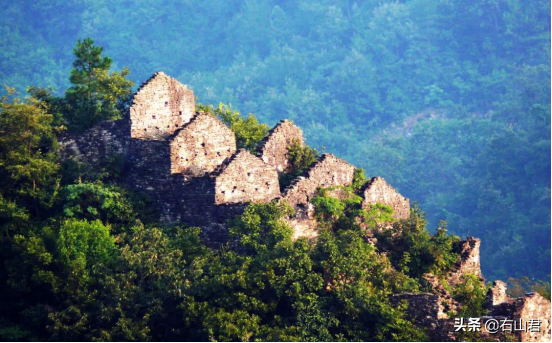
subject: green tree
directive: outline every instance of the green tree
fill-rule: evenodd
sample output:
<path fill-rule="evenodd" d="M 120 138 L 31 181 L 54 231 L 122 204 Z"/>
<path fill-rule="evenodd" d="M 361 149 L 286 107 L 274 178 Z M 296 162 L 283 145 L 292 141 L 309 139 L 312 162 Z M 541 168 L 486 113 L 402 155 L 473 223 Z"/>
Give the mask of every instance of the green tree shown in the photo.
<path fill-rule="evenodd" d="M 32 210 L 34 214 L 38 215 L 40 210 L 52 206 L 53 197 L 58 191 L 59 176 L 58 174 L 59 164 L 56 153 L 58 148 L 56 135 L 62 128 L 53 126 L 53 116 L 49 113 L 46 104 L 34 98 L 21 99 L 16 97 L 9 101 L 15 90 L 8 88 L 8 95 L 0 97 L 0 196 L 10 199 L 6 204 L 17 204 Z"/>
<path fill-rule="evenodd" d="M 91 221 L 70 219 L 63 222 L 60 228 L 57 240 L 57 245 L 58 257 L 56 262 L 61 264 L 67 273 L 65 292 L 76 292 L 80 286 L 86 285 L 88 281 L 90 272 L 93 266 L 102 263 L 108 263 L 115 249 L 115 240 L 110 234 L 109 227 L 104 226 L 99 220 Z"/>
<path fill-rule="evenodd" d="M 280 177 L 280 187 L 282 191 L 287 186 L 298 176 L 305 172 L 320 156 L 319 152 L 314 148 L 310 147 L 298 140 L 293 140 L 291 144 L 287 147 L 288 159 L 288 167 Z"/>
<path fill-rule="evenodd" d="M 111 57 L 102 57 L 103 47 L 95 46 L 93 39 L 87 38 L 77 42 L 74 52 L 76 59 L 73 63 L 73 68 L 69 79 L 73 86 L 66 91 L 66 114 L 70 129 L 84 130 L 102 121 L 118 119 L 122 117 L 121 111 L 128 107 L 130 99 L 133 82 L 126 79 L 130 71 L 126 67 L 120 72 L 108 73 L 112 63 Z"/>
<path fill-rule="evenodd" d="M 269 129 L 268 125 L 260 123 L 255 116 L 251 113 L 246 117 L 244 117 L 237 111 L 233 109 L 231 105 L 229 106 L 222 103 L 219 103 L 218 107 L 214 108 L 210 105 L 197 104 L 197 109 L 211 114 L 217 117 L 229 127 L 234 133 L 236 137 L 236 144 L 238 149 L 244 148 L 254 153 L 258 145 L 265 136 L 267 136 Z"/>

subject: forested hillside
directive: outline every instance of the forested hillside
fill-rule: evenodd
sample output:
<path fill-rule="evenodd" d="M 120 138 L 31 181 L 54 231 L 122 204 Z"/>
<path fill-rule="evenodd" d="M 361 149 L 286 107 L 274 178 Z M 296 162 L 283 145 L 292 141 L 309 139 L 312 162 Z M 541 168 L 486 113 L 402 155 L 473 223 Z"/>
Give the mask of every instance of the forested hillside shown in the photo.
<path fill-rule="evenodd" d="M 310 145 L 336 154 L 365 169 L 368 175 L 381 175 L 426 211 L 432 231 L 440 218 L 447 221 L 450 232 L 463 236 L 472 235 L 482 239 L 482 272 L 491 279 L 512 276 L 548 279 L 550 271 L 550 5 L 548 1 L 497 0 L 441 1 L 249 1 L 143 1 L 137 2 L 36 0 L 32 2 L 4 1 L 0 15 L 0 81 L 24 93 L 27 86 L 53 86 L 61 97 L 70 86 L 69 77 L 74 58 L 73 50 L 76 40 L 91 36 L 113 60 L 112 70 L 130 69 L 129 79 L 138 84 L 159 69 L 190 85 L 202 103 L 230 103 L 243 113 L 254 112 L 261 121 L 271 125 L 283 118 L 293 119 L 304 131 Z M 134 258 L 130 250 L 125 257 L 130 264 Z M 66 222 L 66 227 L 78 227 L 79 222 Z M 109 113 L 101 113 L 99 118 L 109 118 Z"/>

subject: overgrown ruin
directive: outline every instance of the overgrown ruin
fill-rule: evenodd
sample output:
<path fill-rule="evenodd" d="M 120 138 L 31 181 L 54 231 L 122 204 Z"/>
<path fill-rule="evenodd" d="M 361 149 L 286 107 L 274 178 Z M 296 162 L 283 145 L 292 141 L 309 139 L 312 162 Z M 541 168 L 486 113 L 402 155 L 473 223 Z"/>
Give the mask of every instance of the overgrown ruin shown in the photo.
<path fill-rule="evenodd" d="M 135 95 L 128 117 L 117 121 L 102 123 L 84 132 L 64 134 L 60 139 L 63 160 L 73 159 L 91 165 L 95 165 L 110 158 L 120 158 L 123 162 L 126 182 L 130 188 L 148 195 L 159 214 L 159 221 L 166 224 L 181 223 L 202 227 L 205 243 L 212 246 L 228 239 L 227 220 L 241 213 L 249 202 L 285 201 L 295 209 L 295 215 L 287 220 L 294 229 L 294 238 L 305 237 L 310 239 L 317 236 L 312 199 L 320 187 L 350 186 L 353 182 L 356 167 L 331 154 L 324 154 L 281 192 L 278 177 L 288 166 L 287 147 L 294 142 L 304 143 L 302 131 L 290 121 L 285 120 L 278 123 L 261 143 L 255 154 L 243 149 L 237 149 L 234 133 L 214 115 L 196 111 L 193 92 L 175 79 L 160 72 L 155 74 L 141 86 Z M 454 340 L 453 325 L 446 312 L 457 310 L 459 306 L 435 276 L 427 274 L 425 278 L 432 293 L 407 293 L 394 295 L 392 301 L 407 304 L 410 317 L 420 326 L 432 329 L 431 340 Z M 536 318 L 542 320 L 541 333 L 519 333 L 518 338 L 524 341 L 550 341 L 550 302 L 535 293 L 518 299 L 509 299 L 505 293 L 506 285 L 497 281 L 489 296 L 488 305 L 490 316 L 527 320 Z M 380 177 L 374 177 L 356 193 L 363 198 L 363 208 L 378 203 L 392 207 L 396 220 L 407 220 L 410 215 L 410 202 Z M 483 283 L 480 267 L 479 252 L 480 240 L 471 237 L 461 243 L 460 257 L 453 270 L 446 278 L 450 286 L 463 282 L 464 275 L 473 274 Z"/>

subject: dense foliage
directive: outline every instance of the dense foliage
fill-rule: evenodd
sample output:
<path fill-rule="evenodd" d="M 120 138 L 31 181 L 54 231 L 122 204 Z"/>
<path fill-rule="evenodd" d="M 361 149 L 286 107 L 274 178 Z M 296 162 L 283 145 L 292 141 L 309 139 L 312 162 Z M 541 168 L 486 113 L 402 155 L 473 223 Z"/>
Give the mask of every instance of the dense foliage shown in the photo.
<path fill-rule="evenodd" d="M 424 340 L 426 334 L 406 319 L 404 307 L 390 304 L 391 293 L 427 291 L 421 275 L 431 272 L 442 280 L 458 256 L 458 237 L 446 233 L 481 237 L 483 274 L 491 279 L 510 277 L 512 295 L 519 295 L 528 288 L 550 297 L 550 282 L 534 280 L 550 277 L 550 4 L 545 1 L 386 1 L 359 3 L 344 1 L 204 1 L 200 3 L 150 0 L 133 3 L 43 0 L 31 3 L 9 2 L 0 13 L 0 80 L 21 90 L 30 85 L 28 98 L 8 87 L 0 101 L 0 340 Z M 352 186 L 320 190 L 314 200 L 320 235 L 315 241 L 291 240 L 292 230 L 283 219 L 292 211 L 285 204 L 253 204 L 229 225 L 234 244 L 210 250 L 200 242 L 200 228 L 159 226 L 145 196 L 124 189 L 119 157 L 113 156 L 99 168 L 59 161 L 56 135 L 65 129 L 82 130 L 101 121 L 122 117 L 129 104 L 133 85 L 161 69 L 190 85 L 203 101 L 230 103 L 270 124 L 287 117 L 302 127 L 312 146 L 331 151 L 389 181 L 428 212 L 428 218 L 415 206 L 409 220 L 394 223 L 391 229 L 375 232 L 379 245 L 372 246 L 370 233 L 382 221 L 392 221 L 392 208 L 378 204 L 363 210 L 356 192 L 367 180 L 359 168 Z M 238 146 L 253 151 L 269 130 L 252 115 L 242 116 L 232 106 L 199 106 L 224 121 L 236 134 Z M 460 315 L 482 316 L 486 286 L 469 274 L 461 285 L 448 290 L 463 306 Z M 303 172 L 318 156 L 318 150 L 295 143 L 289 147 L 291 165 L 282 178 L 284 184 Z M 90 39 L 76 41 L 92 35 L 117 62 L 130 66 L 133 72 L 118 66 Z M 433 235 L 427 228 L 438 227 Z"/>
<path fill-rule="evenodd" d="M 225 340 L 293 340 L 297 341 L 358 340 L 408 341 L 427 339 L 425 332 L 406 319 L 405 306 L 390 304 L 390 295 L 405 291 L 419 291 L 418 280 L 393 268 L 392 263 L 365 239 L 366 229 L 375 227 L 378 222 L 391 220 L 392 208 L 378 205 L 368 210 L 360 209 L 360 199 L 351 188 L 339 188 L 345 196 L 333 197 L 335 189 L 321 190 L 313 202 L 320 221 L 320 237 L 311 243 L 305 238 L 292 240 L 293 229 L 283 220 L 294 212 L 286 203 L 250 204 L 243 214 L 229 223 L 229 231 L 235 243 L 212 250 L 201 244 L 199 228 L 144 225 L 145 218 L 138 202 L 107 173 L 85 173 L 71 182 L 64 182 L 73 171 L 66 167 L 55 169 L 38 183 L 41 189 L 55 188 L 55 192 L 29 192 L 27 181 L 4 183 L 2 190 L 1 281 L 0 286 L 0 340 Z M 30 122 L 43 119 L 50 129 L 40 125 L 26 127 L 36 142 L 44 140 L 50 142 L 43 151 L 35 150 L 34 158 L 15 160 L 21 170 L 32 170 L 36 164 L 57 164 L 51 116 L 44 111 L 45 105 L 33 98 L 23 101 L 3 102 L 1 130 L 9 129 L 13 107 Z M 412 225 L 426 234 L 421 214 L 413 211 L 413 218 L 403 226 Z M 6 156 L 19 152 L 19 145 L 3 146 Z M 48 213 L 34 212 L 36 202 Z M 357 173 L 355 184 L 363 183 L 362 173 Z M 10 168 L 2 166 L 3 173 Z"/>
<path fill-rule="evenodd" d="M 282 191 L 296 178 L 304 173 L 320 156 L 319 152 L 314 148 L 312 148 L 302 142 L 295 140 L 293 140 L 291 144 L 287 147 L 288 161 L 288 165 L 286 169 L 279 178 L 279 183 Z"/>
<path fill-rule="evenodd" d="M 242 116 L 238 111 L 234 110 L 231 106 L 227 106 L 221 103 L 215 108 L 210 105 L 205 105 L 198 103 L 195 108 L 199 111 L 203 111 L 217 117 L 233 131 L 236 137 L 236 147 L 239 149 L 244 148 L 255 154 L 256 148 L 261 141 L 269 133 L 269 128 L 267 124 L 259 123 L 256 117 L 251 113 L 246 117 Z"/>
<path fill-rule="evenodd" d="M 65 98 L 57 98 L 44 89 L 32 88 L 27 99 L 14 98 L 12 89 L 0 101 L 0 172 L 3 176 L 0 192 L 0 340 L 114 340 L 279 341 L 415 341 L 427 339 L 426 332 L 408 319 L 405 304 L 392 303 L 391 295 L 403 292 L 420 292 L 422 272 L 445 275 L 458 255 L 452 247 L 457 238 L 447 236 L 442 229 L 433 237 L 427 232 L 422 212 L 414 209 L 410 220 L 395 224 L 403 240 L 388 258 L 366 238 L 381 222 L 394 222 L 391 207 L 377 204 L 367 209 L 361 208 L 361 198 L 355 194 L 367 181 L 363 169 L 356 170 L 352 186 L 320 189 L 312 201 L 319 221 L 319 236 L 312 242 L 303 237 L 293 241 L 293 228 L 284 220 L 294 213 L 287 203 L 250 203 L 244 213 L 227 223 L 232 240 L 216 249 L 207 248 L 200 239 L 200 229 L 186 226 L 163 226 L 153 221 L 156 216 L 145 210 L 147 199 L 126 189 L 118 156 L 112 156 L 94 169 L 73 161 L 59 162 L 57 134 L 65 128 L 59 122 L 71 122 L 71 115 L 63 111 L 53 115 L 74 96 L 78 104 L 91 94 L 68 91 Z M 266 125 L 259 124 L 254 116 L 244 117 L 223 104 L 216 108 L 198 106 L 220 117 L 233 130 L 242 146 L 253 151 L 266 132 Z M 298 175 L 319 156 L 316 150 L 294 141 L 288 148 L 291 162 L 288 175 Z M 458 290 L 457 295 L 473 313 L 482 313 L 481 291 L 486 287 L 478 282 Z M 82 118 L 97 118 L 96 107 L 80 111 Z M 392 245 L 393 236 L 385 242 Z M 85 58 L 96 60 L 98 55 Z"/>
<path fill-rule="evenodd" d="M 30 85 L 57 87 L 59 93 L 70 87 L 82 93 L 88 86 L 71 84 L 67 78 L 74 62 L 70 48 L 78 38 L 93 37 L 115 61 L 111 66 L 119 71 L 126 64 L 133 73 L 120 72 L 139 84 L 159 69 L 191 86 L 202 101 L 217 104 L 220 100 L 246 113 L 256 113 L 261 121 L 272 124 L 283 118 L 294 120 L 304 131 L 312 147 L 323 148 L 367 170 L 370 176 L 380 175 L 427 211 L 432 228 L 441 218 L 450 222 L 449 231 L 459 235 L 472 235 L 482 238 L 483 270 L 488 277 L 504 279 L 510 276 L 546 279 L 550 273 L 550 33 L 550 2 L 545 0 L 441 1 L 426 0 L 344 1 L 312 0 L 290 1 L 165 1 L 151 0 L 129 3 L 100 0 L 71 1 L 41 0 L 30 4 L 18 1 L 6 2 L 0 14 L 0 81 L 21 91 Z M 113 115 L 102 106 L 96 108 L 100 117 Z"/>

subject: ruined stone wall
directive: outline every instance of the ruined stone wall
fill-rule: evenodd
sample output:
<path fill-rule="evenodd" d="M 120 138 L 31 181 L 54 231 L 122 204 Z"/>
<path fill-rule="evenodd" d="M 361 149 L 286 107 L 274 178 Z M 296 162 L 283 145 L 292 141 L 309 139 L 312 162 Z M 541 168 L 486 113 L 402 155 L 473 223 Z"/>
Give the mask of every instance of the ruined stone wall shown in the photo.
<path fill-rule="evenodd" d="M 352 185 L 352 183 L 355 167 L 331 154 L 325 154 L 307 170 L 305 176 L 300 176 L 289 186 L 284 191 L 283 199 L 293 206 L 306 206 L 310 201 L 319 187 L 342 186 Z"/>
<path fill-rule="evenodd" d="M 130 109 L 131 131 L 131 137 L 147 140 L 161 140 L 165 139 L 185 124 L 190 121 L 195 114 L 195 101 L 193 92 L 176 80 L 168 76 L 162 72 L 158 72 L 142 85 L 135 95 L 133 103 Z"/>
<path fill-rule="evenodd" d="M 216 118 L 208 114 L 200 113 L 171 137 L 170 148 L 171 146 L 171 173 L 183 173 L 185 176 L 198 177 L 211 172 L 225 160 L 234 154 L 236 150 L 236 141 L 234 133 L 225 125 Z"/>
<path fill-rule="evenodd" d="M 499 280 L 493 281 L 493 286 L 488 290 L 487 295 L 487 302 L 486 307 L 489 308 L 506 302 L 510 300 L 506 292 L 507 288 L 507 284 L 504 282 Z"/>
<path fill-rule="evenodd" d="M 489 313 L 481 318 L 481 330 L 477 333 L 481 336 L 476 340 L 485 341 L 511 341 L 513 334 L 516 341 L 524 342 L 550 342 L 551 336 L 551 302 L 539 294 L 535 293 L 528 293 L 524 296 L 516 299 L 512 299 L 506 296 L 506 283 L 499 281 L 495 281 L 493 291 L 488 293 L 488 304 L 496 303 L 488 307 Z M 398 306 L 403 303 L 407 303 L 406 318 L 413 321 L 415 325 L 425 330 L 430 341 L 456 341 L 460 338 L 455 336 L 460 332 L 455 330 L 454 321 L 455 317 L 449 318 L 446 312 L 450 311 L 456 312 L 460 309 L 461 305 L 457 303 L 452 307 L 448 305 L 447 297 L 451 297 L 448 293 L 439 283 L 436 277 L 430 274 L 425 274 L 423 278 L 431 284 L 432 293 L 409 293 L 395 294 L 390 297 L 390 302 Z M 505 326 L 506 332 L 499 331 L 490 333 L 485 330 L 485 323 L 490 320 L 500 323 L 506 319 L 512 326 Z M 523 327 L 528 328 L 528 323 L 533 320 L 540 320 L 540 331 L 518 330 L 513 330 L 513 320 L 519 329 L 520 326 L 520 319 Z M 511 334 L 509 338 L 505 333 Z"/>
<path fill-rule="evenodd" d="M 402 293 L 392 295 L 389 302 L 398 306 L 406 302 L 407 306 L 406 313 L 406 318 L 410 320 L 417 326 L 425 331 L 430 341 L 455 341 L 453 323 L 449 320 L 447 315 L 441 312 L 440 300 L 438 296 L 430 293 Z"/>
<path fill-rule="evenodd" d="M 515 300 L 514 305 L 516 309 L 514 316 L 514 320 L 522 319 L 522 322 L 527 322 L 531 320 L 536 319 L 541 321 L 540 328 L 540 332 L 530 332 L 519 331 L 519 338 L 521 342 L 551 342 L 551 303 L 546 299 L 537 293 L 529 293 L 524 297 Z"/>
<path fill-rule="evenodd" d="M 152 141 L 132 139 L 129 145 L 129 153 L 127 154 L 128 174 L 128 182 L 133 188 L 147 190 L 161 193 L 166 190 L 167 183 L 171 183 L 170 147 L 167 141 Z"/>
<path fill-rule="evenodd" d="M 453 267 L 453 271 L 448 274 L 448 281 L 451 286 L 453 286 L 462 282 L 462 276 L 466 274 L 472 274 L 483 280 L 483 279 L 480 267 L 480 250 L 481 240 L 471 237 L 467 237 L 465 241 L 460 242 L 460 247 L 459 251 L 460 255 L 458 262 Z"/>
<path fill-rule="evenodd" d="M 130 128 L 127 120 L 122 119 L 115 121 L 109 121 L 103 122 L 83 132 L 67 132 L 61 135 L 59 139 L 60 143 L 60 151 L 62 160 L 74 159 L 83 162 L 94 165 L 112 156 L 126 154 L 129 142 L 129 132 Z"/>
<path fill-rule="evenodd" d="M 243 203 L 251 201 L 269 201 L 280 196 L 278 177 L 277 173 L 271 166 L 267 165 L 259 158 L 253 155 L 244 149 L 241 149 L 224 163 L 215 173 L 216 180 L 215 193 L 215 203 L 220 204 Z"/>
<path fill-rule="evenodd" d="M 438 303 L 439 309 L 437 318 L 442 319 L 448 318 L 447 312 L 457 312 L 460 306 L 460 304 L 455 300 L 453 298 L 449 291 L 444 287 L 436 276 L 430 273 L 425 273 L 422 279 L 422 283 L 427 284 L 432 291 L 439 299 Z"/>
<path fill-rule="evenodd" d="M 438 296 L 430 293 L 402 293 L 400 294 L 395 294 L 391 296 L 390 301 L 393 305 L 399 306 L 405 302 L 406 302 L 408 307 L 407 314 L 407 318 L 413 321 L 418 325 L 426 326 L 430 330 L 435 330 L 437 321 L 437 318 L 441 318 L 439 300 Z"/>
<path fill-rule="evenodd" d="M 294 140 L 298 140 L 302 145 L 304 140 L 302 130 L 293 124 L 293 122 L 286 120 L 282 120 L 271 130 L 266 138 L 259 144 L 258 154 L 265 163 L 271 165 L 280 173 L 284 172 L 287 168 L 289 164 L 287 147 L 292 144 Z"/>
<path fill-rule="evenodd" d="M 371 205 L 379 203 L 393 207 L 394 212 L 394 217 L 397 219 L 408 219 L 410 215 L 410 206 L 409 199 L 405 198 L 392 187 L 381 177 L 373 177 L 361 191 L 364 199 L 362 205 L 364 209 Z"/>
<path fill-rule="evenodd" d="M 518 322 L 518 328 L 521 319 L 521 327 L 528 329 L 527 322 L 534 320 L 540 320 L 540 330 L 532 332 L 531 330 L 519 331 L 513 332 L 517 340 L 523 342 L 551 342 L 551 302 L 537 293 L 528 293 L 523 297 L 512 299 L 505 295 L 506 285 L 503 281 L 495 281 L 495 287 L 498 287 L 495 292 L 488 292 L 488 304 L 495 303 L 489 307 L 489 315 L 482 318 L 482 323 L 492 319 L 500 321 L 504 319 L 512 320 Z M 494 335 L 486 333 L 486 336 L 492 337 Z M 505 300 L 502 302 L 498 301 L 501 299 Z M 501 294 L 497 298 L 496 294 Z"/>

